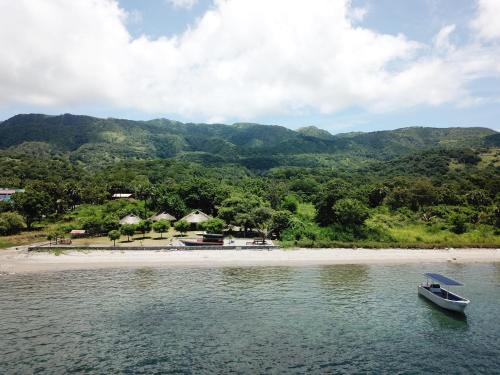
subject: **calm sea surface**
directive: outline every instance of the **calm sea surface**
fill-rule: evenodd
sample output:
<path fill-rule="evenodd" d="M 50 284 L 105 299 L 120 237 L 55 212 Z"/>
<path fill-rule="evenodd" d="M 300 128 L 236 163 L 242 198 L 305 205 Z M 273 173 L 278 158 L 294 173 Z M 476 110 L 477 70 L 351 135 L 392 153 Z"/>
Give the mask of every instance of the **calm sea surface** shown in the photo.
<path fill-rule="evenodd" d="M 252 268 L 96 270 L 0 276 L 0 374 L 152 374 L 175 373 L 350 373 L 467 374 L 471 373 L 500 374 L 500 264 L 459 265 L 455 264 L 368 266 L 362 265 L 294 268 L 286 267 Z M 472 300 L 465 319 L 446 313 L 416 295 L 422 271 L 442 272 L 467 284 L 457 292 Z"/>

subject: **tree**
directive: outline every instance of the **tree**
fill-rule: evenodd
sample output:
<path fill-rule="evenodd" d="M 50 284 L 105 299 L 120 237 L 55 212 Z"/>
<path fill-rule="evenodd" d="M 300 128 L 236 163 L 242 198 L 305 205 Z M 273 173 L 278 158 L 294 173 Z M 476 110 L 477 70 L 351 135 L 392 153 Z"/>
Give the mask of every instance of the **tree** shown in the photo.
<path fill-rule="evenodd" d="M 281 238 L 283 232 L 290 227 L 291 223 L 292 216 L 290 212 L 285 210 L 281 211 L 276 211 L 273 213 L 271 225 L 270 227 L 272 232 L 273 232 L 279 237 L 277 238 Z"/>
<path fill-rule="evenodd" d="M 407 181 L 408 186 L 402 186 L 395 187 L 387 197 L 387 203 L 391 208 L 396 209 L 403 207 L 407 207 L 414 211 L 416 211 L 423 207 L 434 205 L 439 199 L 439 191 L 435 188 L 430 180 L 426 179 L 421 179 L 417 181 Z"/>
<path fill-rule="evenodd" d="M 159 196 L 157 199 L 154 195 L 151 199 L 155 198 L 154 205 L 154 209 L 170 213 L 176 217 L 182 217 L 187 210 L 187 208 L 184 202 L 178 194 L 174 193 L 163 193 L 161 191 Z"/>
<path fill-rule="evenodd" d="M 264 202 L 258 196 L 251 194 L 246 195 L 235 193 L 228 198 L 224 200 L 219 208 L 219 217 L 225 221 L 228 224 L 244 228 L 245 232 L 254 225 L 252 216 L 250 214 L 253 210 L 264 205 Z"/>
<path fill-rule="evenodd" d="M 368 199 L 370 207 L 376 207 L 382 204 L 383 201 L 389 192 L 389 189 L 385 186 L 380 186 L 382 187 L 377 187 L 372 189 L 369 193 L 368 195 Z"/>
<path fill-rule="evenodd" d="M 354 199 L 347 198 L 338 200 L 333 207 L 335 221 L 347 227 L 354 227 L 361 226 L 364 222 L 369 216 L 369 212 L 367 207 L 359 201 Z"/>
<path fill-rule="evenodd" d="M 176 222 L 174 226 L 175 230 L 181 233 L 181 234 L 185 234 L 189 229 L 190 228 L 190 224 L 186 221 L 184 220 L 180 220 Z"/>
<path fill-rule="evenodd" d="M 0 235 L 8 235 L 15 234 L 19 233 L 22 229 L 26 227 L 26 225 L 22 216 L 14 212 L 4 212 L 0 214 Z"/>
<path fill-rule="evenodd" d="M 104 217 L 101 221 L 101 233 L 109 233 L 109 232 L 114 230 L 118 230 L 120 226 L 119 222 L 119 218 L 115 215 L 113 214 L 109 214 Z"/>
<path fill-rule="evenodd" d="M 34 221 L 40 219 L 43 215 L 48 214 L 51 200 L 48 194 L 44 192 L 33 190 L 26 190 L 25 192 L 13 194 L 12 198 L 15 210 L 19 212 L 24 218 L 28 228 L 30 230 Z"/>
<path fill-rule="evenodd" d="M 160 220 L 154 223 L 153 223 L 152 227 L 155 232 L 160 233 L 160 238 L 162 238 L 163 233 L 167 232 L 170 227 L 170 222 L 166 220 Z"/>
<path fill-rule="evenodd" d="M 119 230 L 113 230 L 108 233 L 108 238 L 113 241 L 113 245 L 115 248 L 116 244 L 116 240 L 118 240 L 120 238 L 121 234 Z"/>
<path fill-rule="evenodd" d="M 450 221 L 452 225 L 451 230 L 453 233 L 457 234 L 461 234 L 466 232 L 467 230 L 467 217 L 464 215 L 459 213 L 452 216 Z"/>
<path fill-rule="evenodd" d="M 152 222 L 149 220 L 142 220 L 137 224 L 136 229 L 137 230 L 143 234 L 143 239 L 145 236 L 145 234 L 150 232 L 152 227 Z"/>
<path fill-rule="evenodd" d="M 488 196 L 487 192 L 483 190 L 473 190 L 466 194 L 466 196 L 467 202 L 472 205 L 476 207 L 478 207 L 487 205 L 491 204 L 491 200 Z"/>
<path fill-rule="evenodd" d="M 48 233 L 47 238 L 50 241 L 54 240 L 56 245 L 57 245 L 59 239 L 65 238 L 64 237 L 64 231 L 60 228 L 55 228 Z"/>
<path fill-rule="evenodd" d="M 289 195 L 285 197 L 281 205 L 282 208 L 291 212 L 292 213 L 296 213 L 297 211 L 299 202 L 296 196 L 292 195 Z"/>
<path fill-rule="evenodd" d="M 253 221 L 255 225 L 262 235 L 263 239 L 267 238 L 268 229 L 271 223 L 273 212 L 270 208 L 266 207 L 257 207 L 252 213 Z"/>
<path fill-rule="evenodd" d="M 206 221 L 202 223 L 201 222 L 201 227 L 207 232 L 209 233 L 213 233 L 222 234 L 225 224 L 225 223 L 222 219 L 218 218 L 213 218 L 211 219 Z"/>
<path fill-rule="evenodd" d="M 315 205 L 317 212 L 316 217 L 316 221 L 321 225 L 326 226 L 333 223 L 334 220 L 333 207 L 338 200 L 346 197 L 348 193 L 349 189 L 348 185 L 344 181 L 340 179 L 335 179 L 328 182 L 323 188 L 324 190 L 319 196 L 315 203 Z"/>
<path fill-rule="evenodd" d="M 133 236 L 135 233 L 136 229 L 136 225 L 132 224 L 125 224 L 121 226 L 120 230 L 121 234 L 126 235 L 127 237 L 127 242 L 130 242 L 130 236 Z"/>

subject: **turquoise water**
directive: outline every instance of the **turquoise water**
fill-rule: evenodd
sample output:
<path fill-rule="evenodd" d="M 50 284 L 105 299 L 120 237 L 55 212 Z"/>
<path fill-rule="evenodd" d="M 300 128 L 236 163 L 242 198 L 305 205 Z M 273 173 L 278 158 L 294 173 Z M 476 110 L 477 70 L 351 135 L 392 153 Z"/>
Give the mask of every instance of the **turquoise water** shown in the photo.
<path fill-rule="evenodd" d="M 500 264 L 480 264 L 470 265 L 443 264 L 439 265 L 356 266 L 183 269 L 117 269 L 0 276 L 0 374 L 152 374 L 175 373 L 361 373 L 440 374 L 500 373 Z M 423 271 L 441 272 L 467 283 L 458 293 L 472 300 L 465 318 L 444 312 L 416 295 Z"/>

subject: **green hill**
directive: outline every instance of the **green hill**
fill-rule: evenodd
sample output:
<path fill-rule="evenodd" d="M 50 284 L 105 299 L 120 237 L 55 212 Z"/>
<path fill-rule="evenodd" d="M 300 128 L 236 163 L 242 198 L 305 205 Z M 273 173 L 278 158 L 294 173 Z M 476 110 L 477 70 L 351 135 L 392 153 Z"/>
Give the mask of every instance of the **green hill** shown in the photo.
<path fill-rule="evenodd" d="M 14 153 L 17 149 L 30 148 L 33 152 L 67 153 L 73 161 L 89 165 L 103 165 L 122 160 L 167 158 L 174 157 L 184 160 L 192 160 L 210 163 L 238 162 L 251 168 L 264 169 L 280 165 L 314 166 L 321 165 L 337 165 L 339 161 L 357 163 L 368 159 L 385 160 L 427 149 L 441 148 L 452 149 L 497 145 L 499 133 L 485 128 L 437 128 L 415 127 L 386 131 L 332 135 L 326 131 L 311 126 L 295 131 L 279 126 L 239 123 L 233 125 L 184 123 L 163 119 L 147 121 L 135 121 L 110 118 L 106 119 L 68 114 L 53 116 L 37 114 L 20 114 L 0 123 L 0 149 L 8 149 Z"/>

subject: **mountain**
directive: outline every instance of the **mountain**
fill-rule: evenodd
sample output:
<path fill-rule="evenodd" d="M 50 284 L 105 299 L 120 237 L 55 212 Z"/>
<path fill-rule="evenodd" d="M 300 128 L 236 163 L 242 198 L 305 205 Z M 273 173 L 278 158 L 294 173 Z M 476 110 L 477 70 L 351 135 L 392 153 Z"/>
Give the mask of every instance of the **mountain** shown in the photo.
<path fill-rule="evenodd" d="M 366 133 L 353 133 L 333 135 L 324 130 L 313 127 L 306 127 L 294 131 L 282 126 L 239 123 L 233 125 L 184 123 L 165 119 L 158 119 L 147 121 L 136 121 L 110 118 L 106 119 L 68 114 L 53 116 L 38 114 L 20 114 L 0 123 L 0 149 L 13 153 L 28 149 L 32 153 L 47 153 L 68 155 L 72 161 L 89 165 L 103 165 L 122 160 L 134 159 L 175 158 L 198 161 L 204 163 L 233 162 L 257 169 L 265 169 L 279 165 L 333 165 L 345 159 L 357 161 L 373 159 L 385 160 L 423 150 L 438 148 L 452 149 L 486 147 L 499 147 L 500 134 L 490 129 L 477 127 L 471 128 L 440 128 L 414 127 Z"/>
<path fill-rule="evenodd" d="M 318 128 L 314 126 L 307 126 L 309 127 L 304 127 L 297 129 L 297 132 L 305 136 L 317 138 L 327 140 L 332 140 L 335 138 L 332 134 L 325 130 Z"/>

